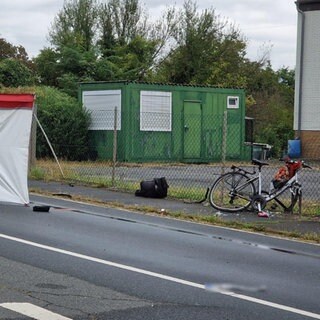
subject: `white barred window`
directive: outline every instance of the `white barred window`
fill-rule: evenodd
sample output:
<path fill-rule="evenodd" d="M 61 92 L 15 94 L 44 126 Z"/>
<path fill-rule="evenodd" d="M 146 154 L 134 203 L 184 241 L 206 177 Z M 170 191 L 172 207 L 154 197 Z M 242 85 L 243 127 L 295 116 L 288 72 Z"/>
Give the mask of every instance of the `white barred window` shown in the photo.
<path fill-rule="evenodd" d="M 171 131 L 172 113 L 172 92 L 154 91 L 140 91 L 140 131 Z"/>
<path fill-rule="evenodd" d="M 227 108 L 230 109 L 238 109 L 239 107 L 239 97 L 237 96 L 228 96 L 227 99 Z"/>
<path fill-rule="evenodd" d="M 114 130 L 115 108 L 117 108 L 117 130 L 121 130 L 121 90 L 97 90 L 95 91 L 84 91 L 83 94 L 82 99 L 84 107 L 90 112 L 91 116 L 91 122 L 89 130 Z"/>

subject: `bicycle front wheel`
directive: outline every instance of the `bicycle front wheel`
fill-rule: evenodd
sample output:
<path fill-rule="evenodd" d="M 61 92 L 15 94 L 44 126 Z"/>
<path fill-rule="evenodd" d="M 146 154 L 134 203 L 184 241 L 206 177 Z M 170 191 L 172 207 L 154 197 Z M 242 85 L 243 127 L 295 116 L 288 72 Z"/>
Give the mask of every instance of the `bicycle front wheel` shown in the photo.
<path fill-rule="evenodd" d="M 230 212 L 235 212 L 243 210 L 249 207 L 252 199 L 255 193 L 255 188 L 254 183 L 250 181 L 249 177 L 242 173 L 238 172 L 231 172 L 222 175 L 215 181 L 210 191 L 209 196 L 209 200 L 211 205 L 216 209 L 221 211 Z"/>

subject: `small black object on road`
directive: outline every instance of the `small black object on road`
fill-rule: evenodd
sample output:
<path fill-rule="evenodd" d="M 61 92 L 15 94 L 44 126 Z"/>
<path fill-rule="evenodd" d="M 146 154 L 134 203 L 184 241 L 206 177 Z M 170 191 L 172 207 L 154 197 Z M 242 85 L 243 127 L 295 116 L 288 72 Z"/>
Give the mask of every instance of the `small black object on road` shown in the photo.
<path fill-rule="evenodd" d="M 43 205 L 41 206 L 33 206 L 33 211 L 38 212 L 49 212 L 50 208 L 50 206 Z"/>

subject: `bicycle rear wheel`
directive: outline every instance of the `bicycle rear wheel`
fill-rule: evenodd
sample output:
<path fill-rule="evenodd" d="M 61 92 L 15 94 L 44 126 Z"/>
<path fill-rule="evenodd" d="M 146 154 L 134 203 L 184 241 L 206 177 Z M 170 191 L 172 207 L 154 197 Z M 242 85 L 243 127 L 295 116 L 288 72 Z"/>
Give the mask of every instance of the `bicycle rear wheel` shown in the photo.
<path fill-rule="evenodd" d="M 211 206 L 218 210 L 228 212 L 235 212 L 243 210 L 249 207 L 252 199 L 255 193 L 255 188 L 254 183 L 250 181 L 249 177 L 242 173 L 238 172 L 231 172 L 225 174 L 221 176 L 216 180 L 211 188 L 209 195 L 209 199 Z"/>

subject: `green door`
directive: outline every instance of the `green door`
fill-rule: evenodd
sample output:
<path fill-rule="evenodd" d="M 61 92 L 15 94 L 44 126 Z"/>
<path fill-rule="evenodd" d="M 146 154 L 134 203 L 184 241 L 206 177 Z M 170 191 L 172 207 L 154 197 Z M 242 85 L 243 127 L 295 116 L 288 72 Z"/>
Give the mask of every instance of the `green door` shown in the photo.
<path fill-rule="evenodd" d="M 185 101 L 184 103 L 183 132 L 183 155 L 184 159 L 200 159 L 201 155 L 201 102 L 193 102 Z"/>

